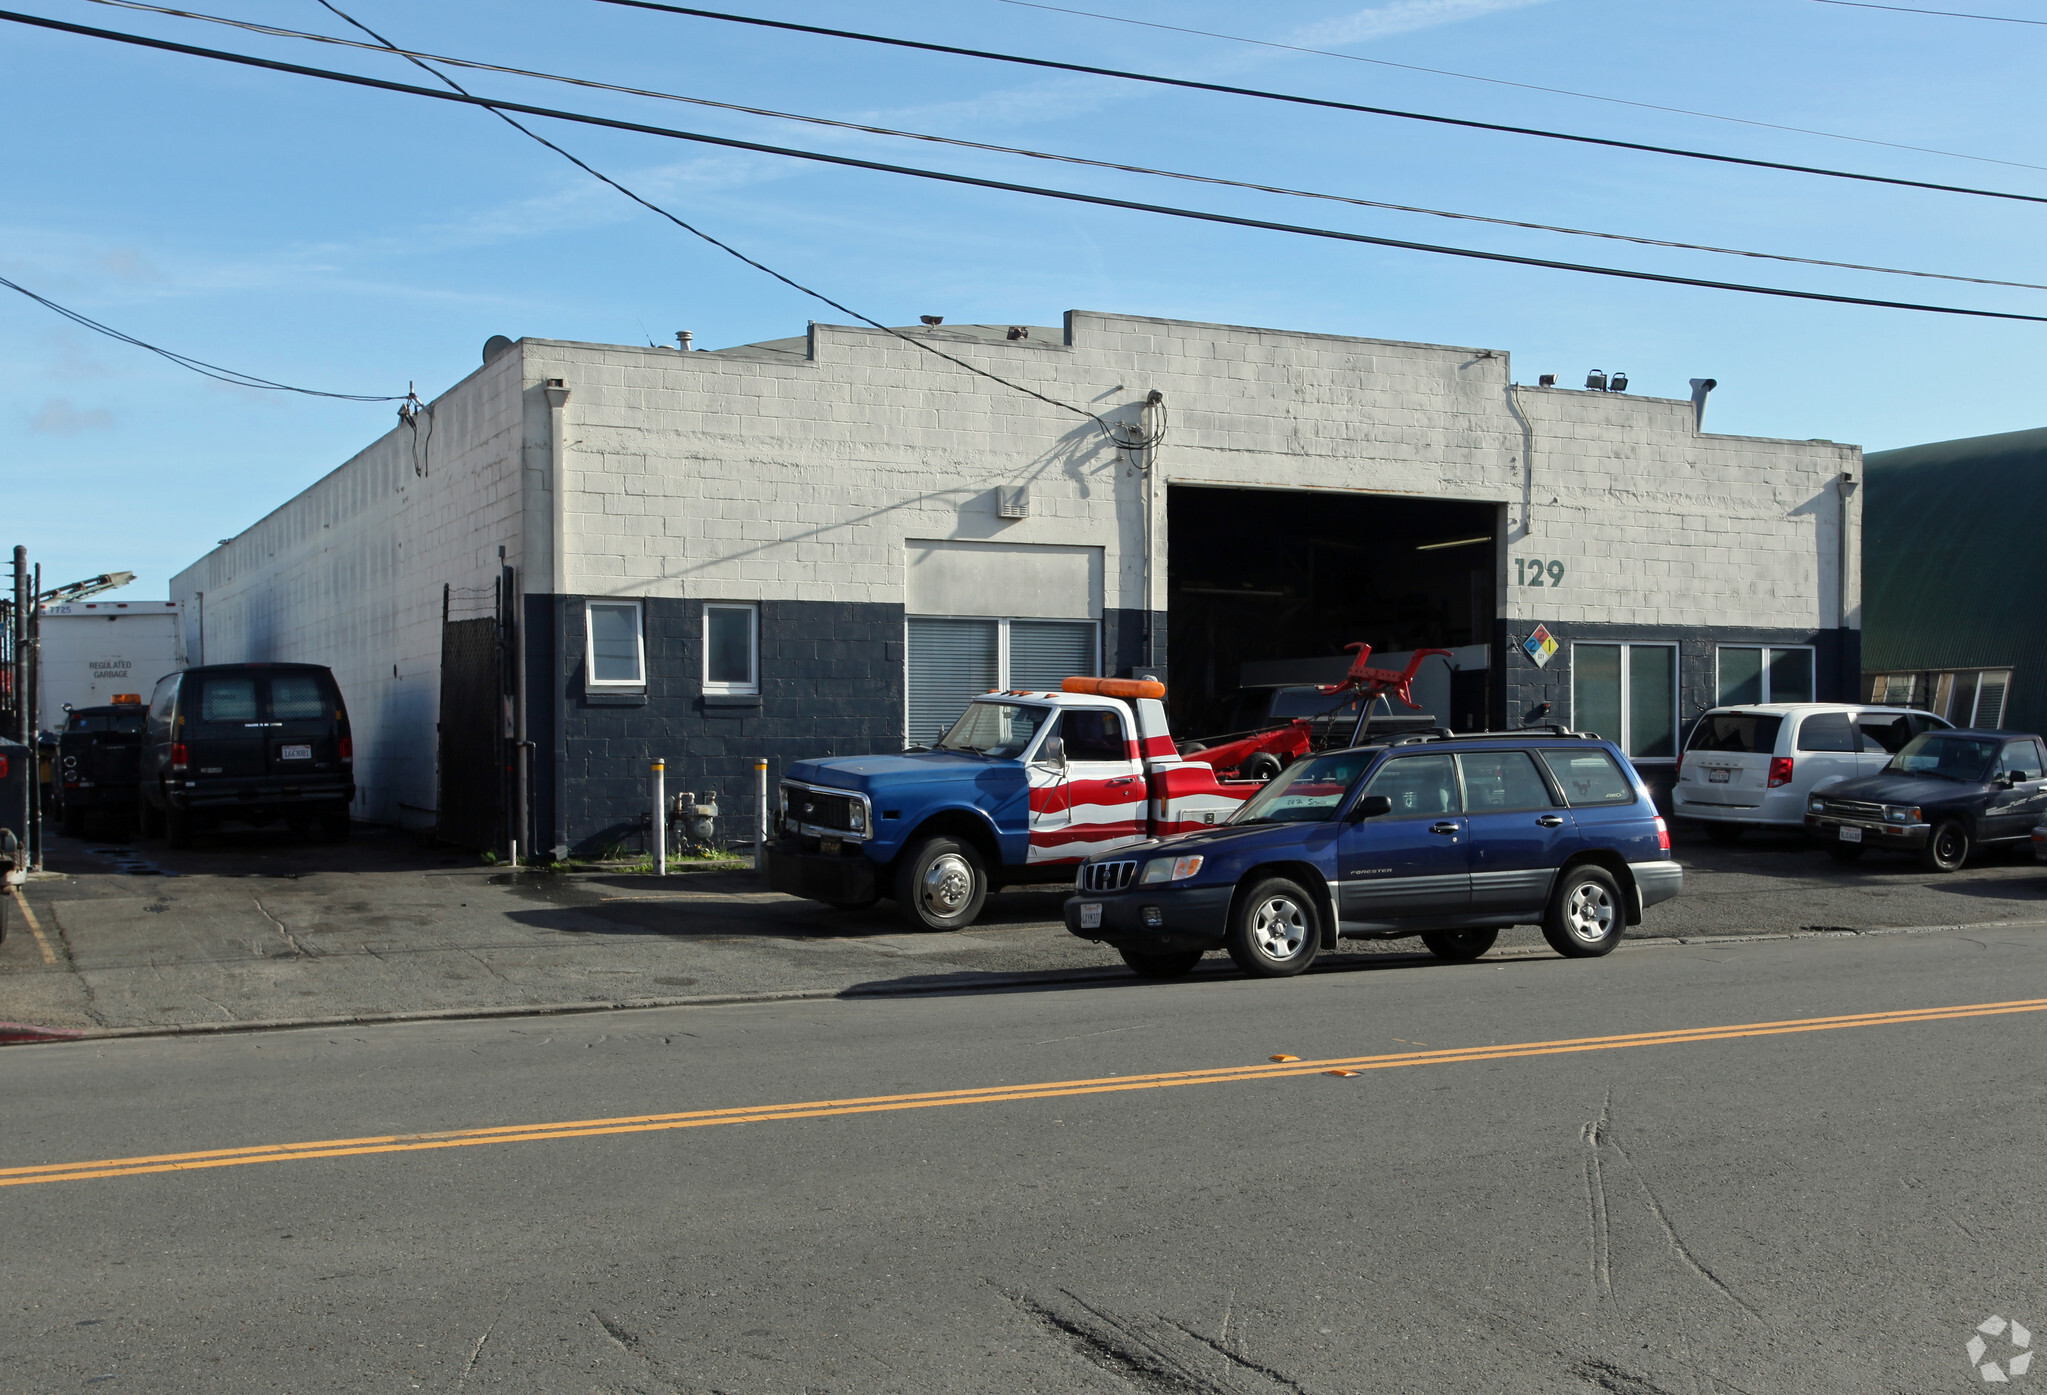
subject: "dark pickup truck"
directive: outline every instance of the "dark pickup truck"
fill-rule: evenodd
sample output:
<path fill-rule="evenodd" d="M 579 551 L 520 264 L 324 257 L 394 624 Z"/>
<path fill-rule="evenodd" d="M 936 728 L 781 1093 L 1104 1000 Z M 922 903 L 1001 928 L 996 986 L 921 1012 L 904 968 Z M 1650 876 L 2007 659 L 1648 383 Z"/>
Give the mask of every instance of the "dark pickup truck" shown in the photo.
<path fill-rule="evenodd" d="M 1929 870 L 1948 872 L 1960 869 L 1978 848 L 2020 846 L 2047 812 L 2047 754 L 2040 736 L 2010 732 L 1958 729 L 1927 732 L 1912 739 L 1876 774 L 1829 785 L 1809 797 L 1804 822 L 1809 834 L 1841 862 L 1855 861 L 1871 848 L 1914 853 Z"/>
<path fill-rule="evenodd" d="M 84 838 L 91 822 L 101 817 L 121 831 L 133 819 L 147 713 L 139 698 L 133 701 L 69 710 L 57 738 L 56 767 L 51 783 L 54 810 L 66 836 Z"/>

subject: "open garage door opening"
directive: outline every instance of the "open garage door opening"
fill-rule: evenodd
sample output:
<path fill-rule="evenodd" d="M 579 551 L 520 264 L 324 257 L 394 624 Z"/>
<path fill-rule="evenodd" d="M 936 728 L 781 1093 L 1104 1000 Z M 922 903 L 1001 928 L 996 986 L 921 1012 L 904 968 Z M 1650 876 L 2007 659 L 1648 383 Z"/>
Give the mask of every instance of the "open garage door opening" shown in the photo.
<path fill-rule="evenodd" d="M 1168 491 L 1168 698 L 1174 731 L 1204 736 L 1246 729 L 1268 719 L 1299 715 L 1307 683 L 1336 681 L 1347 665 L 1346 643 L 1371 643 L 1375 662 L 1430 647 L 1458 650 L 1454 663 L 1430 658 L 1416 681 L 1416 696 L 1437 720 L 1458 729 L 1483 729 L 1493 718 L 1492 660 L 1500 506 L 1366 494 L 1174 486 Z"/>

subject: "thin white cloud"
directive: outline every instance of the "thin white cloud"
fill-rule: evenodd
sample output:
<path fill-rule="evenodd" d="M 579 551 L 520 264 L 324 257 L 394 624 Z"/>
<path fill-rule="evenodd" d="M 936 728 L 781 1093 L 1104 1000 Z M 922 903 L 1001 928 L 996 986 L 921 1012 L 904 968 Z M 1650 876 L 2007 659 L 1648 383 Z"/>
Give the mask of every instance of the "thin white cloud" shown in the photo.
<path fill-rule="evenodd" d="M 1376 6 L 1295 29 L 1282 42 L 1307 47 L 1329 47 L 1361 42 L 1428 29 L 1543 3 L 1547 0 L 1396 0 L 1390 4 Z"/>
<path fill-rule="evenodd" d="M 41 434 L 72 435 L 90 431 L 111 429 L 114 424 L 113 413 L 104 409 L 79 410 L 66 398 L 52 397 L 47 399 L 29 423 L 30 431 Z"/>

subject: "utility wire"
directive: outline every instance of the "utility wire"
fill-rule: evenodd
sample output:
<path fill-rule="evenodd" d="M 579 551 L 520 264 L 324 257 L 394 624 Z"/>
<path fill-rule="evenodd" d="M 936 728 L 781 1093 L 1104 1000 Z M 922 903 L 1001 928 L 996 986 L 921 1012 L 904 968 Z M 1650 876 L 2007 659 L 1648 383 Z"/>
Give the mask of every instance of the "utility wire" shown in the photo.
<path fill-rule="evenodd" d="M 1871 3 L 1867 0 L 1817 0 L 1817 2 L 1841 6 L 1913 14 L 2047 27 L 2047 20 L 2034 19 L 1910 7 L 1886 4 Z"/>
<path fill-rule="evenodd" d="M 71 309 L 4 277 L 0 277 L 0 286 L 15 291 L 70 321 L 94 332 L 158 355 L 184 368 L 212 379 L 241 387 L 294 393 L 314 397 L 361 402 L 408 401 L 411 395 L 358 395 L 316 390 L 277 382 L 213 364 L 149 343 Z"/>
<path fill-rule="evenodd" d="M 1163 205 L 841 156 L 453 92 L 205 48 L 0 10 L 0 20 L 330 81 L 725 148 L 967 186 L 1185 219 L 1338 241 L 1631 280 L 1827 303 L 2047 324 L 2047 316 L 1887 300 L 1711 280 L 1419 242 Z M 537 135 L 558 153 L 639 203 L 752 266 L 846 314 L 937 354 L 937 349 L 853 311 L 759 263 L 655 205 Z M 1005 383 L 1019 391 L 1093 418 L 1093 414 L 1043 396 L 1024 386 Z M 939 355 L 984 376 L 995 376 L 943 353 Z"/>
<path fill-rule="evenodd" d="M 93 0 L 102 5 L 209 22 L 275 37 L 287 37 L 349 48 L 399 54 L 424 67 L 425 61 L 824 127 L 1126 173 L 1491 225 L 1626 242 L 1631 244 L 1894 275 L 2033 290 L 2047 290 L 2047 284 L 1958 275 L 1740 249 L 1452 211 L 1244 181 L 955 138 L 751 106 L 505 66 L 256 23 L 129 0 Z"/>
<path fill-rule="evenodd" d="M 1003 53 L 727 13 L 646 0 L 596 0 L 611 5 L 890 46 L 1185 89 L 1264 99 L 1305 106 L 1398 118 L 1446 126 L 1529 136 L 1580 144 L 1652 153 L 1723 164 L 1800 173 L 1839 179 L 2035 203 L 2047 203 L 2046 197 L 1759 159 L 1339 101 L 1294 94 Z"/>
<path fill-rule="evenodd" d="M 1008 5 L 1303 54 L 1313 55 L 1401 70 L 1678 115 L 1920 153 L 2026 169 L 2047 170 L 2047 166 L 1734 116 L 1455 71 L 1343 52 L 1255 38 L 1025 0 L 995 0 Z M 100 3 L 118 3 L 118 0 L 96 0 Z"/>
<path fill-rule="evenodd" d="M 1136 437 L 1123 436 L 1093 410 L 1064 402 L 989 371 L 904 332 L 885 325 L 787 277 L 658 206 L 536 132 L 486 100 L 474 96 L 454 80 L 340 10 L 329 0 L 317 0 L 324 8 L 449 87 L 461 100 L 484 107 L 516 130 L 571 162 L 583 171 L 694 236 L 800 292 L 885 333 L 1002 386 L 1091 421 L 1113 446 L 1139 451 L 1162 443 L 1164 432 L 1163 424 L 1153 433 Z M 445 96 L 423 89 L 407 89 L 434 96 Z"/>

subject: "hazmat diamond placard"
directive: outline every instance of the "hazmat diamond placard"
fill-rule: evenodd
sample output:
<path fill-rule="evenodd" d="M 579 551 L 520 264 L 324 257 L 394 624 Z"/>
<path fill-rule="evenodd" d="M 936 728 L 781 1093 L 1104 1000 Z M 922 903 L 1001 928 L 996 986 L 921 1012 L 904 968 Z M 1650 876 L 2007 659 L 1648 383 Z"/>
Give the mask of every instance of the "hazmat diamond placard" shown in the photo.
<path fill-rule="evenodd" d="M 1533 662 L 1539 667 L 1544 667 L 1559 649 L 1560 645 L 1556 638 L 1540 623 L 1523 642 L 1523 647 Z"/>

